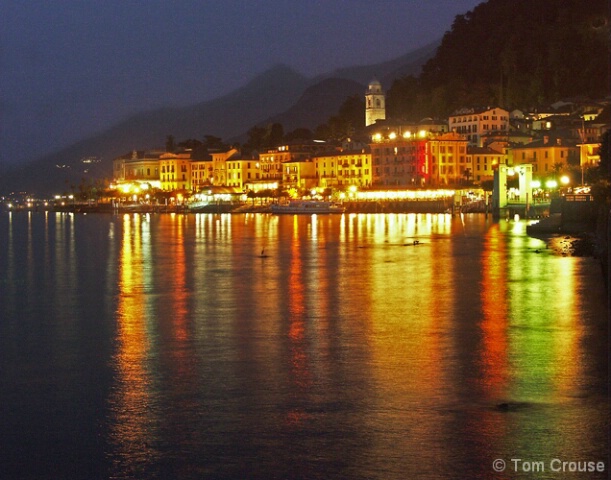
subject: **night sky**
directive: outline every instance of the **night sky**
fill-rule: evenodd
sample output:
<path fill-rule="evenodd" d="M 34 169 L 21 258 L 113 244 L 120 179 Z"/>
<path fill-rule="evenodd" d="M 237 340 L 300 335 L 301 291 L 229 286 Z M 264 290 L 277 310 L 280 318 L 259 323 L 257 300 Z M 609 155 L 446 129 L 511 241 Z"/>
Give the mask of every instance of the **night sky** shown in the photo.
<path fill-rule="evenodd" d="M 439 39 L 451 26 L 455 16 L 471 10 L 484 0 L 336 0 L 318 1 L 268 0 L 182 1 L 82 0 L 4 0 L 0 5 L 0 158 L 3 165 L 31 160 L 104 129 L 129 114 L 161 106 L 183 106 L 214 98 L 238 87 L 275 64 L 284 63 L 309 77 L 347 66 L 373 64 L 392 59 Z"/>

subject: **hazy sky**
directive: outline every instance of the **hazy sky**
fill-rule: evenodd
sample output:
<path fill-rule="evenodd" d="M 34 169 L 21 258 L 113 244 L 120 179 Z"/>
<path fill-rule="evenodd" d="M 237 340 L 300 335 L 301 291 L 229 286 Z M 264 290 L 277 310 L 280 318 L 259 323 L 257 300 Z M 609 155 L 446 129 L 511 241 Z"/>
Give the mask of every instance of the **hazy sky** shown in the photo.
<path fill-rule="evenodd" d="M 471 10 L 483 0 L 178 0 L 3 0 L 0 5 L 0 158 L 5 164 L 32 159 L 104 129 L 129 114 L 161 106 L 182 106 L 213 98 L 239 87 L 274 64 L 284 63 L 309 77 L 346 66 L 373 64 L 400 56 L 439 38 L 450 28 L 455 16 Z"/>

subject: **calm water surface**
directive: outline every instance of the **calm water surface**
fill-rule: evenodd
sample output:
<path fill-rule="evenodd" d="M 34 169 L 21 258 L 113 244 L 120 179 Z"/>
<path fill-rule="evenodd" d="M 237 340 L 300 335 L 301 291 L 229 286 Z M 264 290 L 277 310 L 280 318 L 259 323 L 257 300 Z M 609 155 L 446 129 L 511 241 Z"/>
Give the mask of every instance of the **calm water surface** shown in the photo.
<path fill-rule="evenodd" d="M 45 213 L 2 213 L 0 225 L 0 479 L 364 479 L 441 478 L 607 478 L 609 441 L 608 343 L 604 287 L 595 259 L 556 256 L 543 241 L 526 236 L 524 222 L 495 222 L 480 215 L 378 215 L 302 216 L 238 215 L 80 215 Z M 572 473 L 552 471 L 551 460 L 604 462 L 604 472 Z M 494 473 L 493 461 L 505 460 L 505 473 Z"/>

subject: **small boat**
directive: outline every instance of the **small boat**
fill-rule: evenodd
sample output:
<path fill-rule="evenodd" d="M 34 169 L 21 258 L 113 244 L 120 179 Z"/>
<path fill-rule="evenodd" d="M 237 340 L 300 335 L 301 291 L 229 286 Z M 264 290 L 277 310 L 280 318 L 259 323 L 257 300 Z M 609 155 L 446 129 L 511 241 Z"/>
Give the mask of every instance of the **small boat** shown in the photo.
<path fill-rule="evenodd" d="M 345 212 L 345 207 L 335 203 L 326 201 L 304 200 L 293 200 L 283 204 L 273 204 L 271 207 L 271 212 L 278 214 L 320 214 L 343 213 Z"/>

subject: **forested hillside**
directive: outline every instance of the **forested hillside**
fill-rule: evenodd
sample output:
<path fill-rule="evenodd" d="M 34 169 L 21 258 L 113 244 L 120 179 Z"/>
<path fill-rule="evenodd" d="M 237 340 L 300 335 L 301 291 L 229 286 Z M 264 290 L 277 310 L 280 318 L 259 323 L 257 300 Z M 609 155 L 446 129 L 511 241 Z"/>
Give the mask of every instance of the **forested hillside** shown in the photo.
<path fill-rule="evenodd" d="M 459 106 L 497 104 L 509 109 L 535 106 L 574 96 L 602 97 L 609 94 L 610 86 L 609 63 L 609 1 L 603 0 L 489 0 L 466 14 L 457 16 L 450 30 L 445 35 L 435 56 L 425 64 L 420 77 L 408 76 L 396 80 L 388 93 L 388 116 L 415 119 L 432 115 L 444 117 Z"/>

